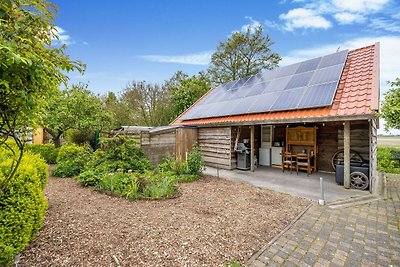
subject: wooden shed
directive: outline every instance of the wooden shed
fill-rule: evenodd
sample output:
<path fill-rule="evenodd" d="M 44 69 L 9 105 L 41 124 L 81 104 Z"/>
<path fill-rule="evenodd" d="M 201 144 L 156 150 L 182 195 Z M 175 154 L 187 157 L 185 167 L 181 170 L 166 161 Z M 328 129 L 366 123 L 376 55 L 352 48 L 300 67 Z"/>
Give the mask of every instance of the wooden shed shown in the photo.
<path fill-rule="evenodd" d="M 208 92 L 171 124 L 175 126 L 190 126 L 198 128 L 198 142 L 207 165 L 225 169 L 233 169 L 242 165 L 244 160 L 239 150 L 248 148 L 250 161 L 249 169 L 254 170 L 255 164 L 282 168 L 283 155 L 288 151 L 293 155 L 307 154 L 311 171 L 334 172 L 338 164 L 344 167 L 344 187 L 349 188 L 351 179 L 351 169 L 355 161 L 368 167 L 369 189 L 373 188 L 378 179 L 377 170 L 377 129 L 378 125 L 377 114 L 379 106 L 379 42 L 373 45 L 349 51 L 345 50 L 294 64 L 218 86 Z"/>
<path fill-rule="evenodd" d="M 186 160 L 188 154 L 191 150 L 193 145 L 197 143 L 197 131 L 196 127 L 172 126 L 150 127 L 140 126 L 122 126 L 121 128 L 111 132 L 112 135 L 122 135 L 137 139 L 148 159 L 154 164 L 158 164 L 162 162 L 165 157 L 175 157 L 181 160 Z"/>

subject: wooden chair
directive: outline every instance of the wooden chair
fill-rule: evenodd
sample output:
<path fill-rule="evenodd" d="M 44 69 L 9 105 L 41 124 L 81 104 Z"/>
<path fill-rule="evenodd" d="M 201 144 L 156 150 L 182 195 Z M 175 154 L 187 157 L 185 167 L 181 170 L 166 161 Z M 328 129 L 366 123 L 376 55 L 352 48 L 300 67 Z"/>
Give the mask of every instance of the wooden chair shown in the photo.
<path fill-rule="evenodd" d="M 296 165 L 297 175 L 299 170 L 307 170 L 307 176 L 309 176 L 311 172 L 311 164 L 310 155 L 307 153 L 308 154 L 302 153 L 296 155 Z"/>
<path fill-rule="evenodd" d="M 293 154 L 290 152 L 286 152 L 286 151 L 282 153 L 282 169 L 283 173 L 285 169 L 286 168 L 290 169 L 290 173 L 292 173 L 293 168 L 295 168 L 296 162 L 294 159 Z"/>

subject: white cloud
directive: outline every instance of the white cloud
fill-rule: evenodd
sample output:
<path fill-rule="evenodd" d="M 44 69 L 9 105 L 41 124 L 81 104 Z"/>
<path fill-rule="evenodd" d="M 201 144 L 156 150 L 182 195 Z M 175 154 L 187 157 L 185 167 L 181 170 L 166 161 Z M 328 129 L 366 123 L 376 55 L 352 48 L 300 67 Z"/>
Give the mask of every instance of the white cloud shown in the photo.
<path fill-rule="evenodd" d="M 395 32 L 400 32 L 400 23 L 396 21 L 393 21 L 385 19 L 380 18 L 376 18 L 371 20 L 370 26 L 375 29 L 381 29 L 386 31 Z"/>
<path fill-rule="evenodd" d="M 82 44 L 87 46 L 88 44 L 89 46 L 89 43 L 85 41 L 83 41 Z"/>
<path fill-rule="evenodd" d="M 247 32 L 248 29 L 250 29 L 250 32 L 253 33 L 257 30 L 256 29 L 262 25 L 262 23 L 254 19 L 250 16 L 245 16 L 245 19 L 249 20 L 251 22 L 242 26 L 240 30 L 241 31 L 237 30 L 232 31 L 232 34 L 238 32 L 243 32 L 243 33 Z M 228 37 L 230 37 L 229 35 Z"/>
<path fill-rule="evenodd" d="M 282 14 L 278 17 L 285 22 L 284 29 L 288 31 L 292 31 L 297 28 L 301 28 L 308 29 L 312 28 L 317 29 L 327 29 L 331 27 L 331 22 L 326 19 L 313 10 L 311 9 L 299 8 L 290 10 L 287 14 Z"/>
<path fill-rule="evenodd" d="M 66 35 L 66 31 L 62 28 L 58 26 L 55 26 L 55 29 L 53 33 L 57 38 L 56 37 L 52 38 L 52 41 L 56 44 L 63 44 L 67 45 L 74 44 L 75 42 L 67 33 Z"/>
<path fill-rule="evenodd" d="M 344 24 L 342 25 L 349 24 L 358 23 L 362 23 L 366 21 L 366 19 L 363 15 L 354 13 L 345 12 L 342 12 L 334 14 L 334 18 L 336 19 L 339 24 Z"/>
<path fill-rule="evenodd" d="M 251 33 L 254 33 L 257 28 L 261 26 L 261 23 L 259 21 L 255 20 L 251 17 L 249 16 L 244 17 L 249 20 L 250 20 L 250 23 L 248 24 L 246 24 L 241 27 L 241 31 L 244 32 L 246 32 L 249 28 Z"/>
<path fill-rule="evenodd" d="M 333 4 L 337 9 L 347 11 L 359 13 L 364 13 L 375 12 L 381 10 L 385 4 L 386 4 L 391 0 L 333 0 L 332 2 Z"/>
<path fill-rule="evenodd" d="M 145 55 L 140 57 L 144 59 L 146 59 L 145 60 L 154 62 L 173 63 L 185 64 L 196 65 L 208 65 L 211 59 L 212 52 L 202 52 L 200 53 L 191 54 L 183 55 Z"/>

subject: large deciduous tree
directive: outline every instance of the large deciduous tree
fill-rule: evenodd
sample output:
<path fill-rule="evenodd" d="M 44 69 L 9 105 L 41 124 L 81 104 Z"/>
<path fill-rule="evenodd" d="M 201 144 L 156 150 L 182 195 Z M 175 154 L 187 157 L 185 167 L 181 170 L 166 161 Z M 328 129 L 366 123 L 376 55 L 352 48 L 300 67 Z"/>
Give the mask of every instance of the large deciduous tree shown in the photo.
<path fill-rule="evenodd" d="M 257 74 L 263 70 L 270 70 L 277 66 L 281 58 L 277 53 L 273 53 L 270 48 L 273 43 L 268 35 L 264 35 L 262 26 L 260 26 L 255 29 L 248 27 L 246 32 L 236 32 L 232 34 L 226 42 L 222 42 L 218 45 L 217 50 L 213 53 L 208 71 L 208 73 L 213 83 L 220 84 Z"/>
<path fill-rule="evenodd" d="M 210 89 L 211 83 L 209 79 L 204 75 L 200 74 L 196 76 L 189 77 L 189 76 L 181 72 L 177 72 L 171 79 L 171 80 L 165 84 L 169 85 L 171 113 L 171 121 L 177 117 L 192 105 Z"/>
<path fill-rule="evenodd" d="M 129 108 L 131 118 L 130 119 L 133 125 L 154 126 L 164 125 L 168 123 L 169 111 L 169 93 L 165 85 L 161 85 L 148 83 L 144 81 L 136 82 L 138 81 L 132 81 L 127 86 L 123 92 L 120 100 Z"/>
<path fill-rule="evenodd" d="M 87 89 L 87 85 L 81 84 L 77 84 L 67 89 L 58 91 L 49 101 L 47 106 L 43 111 L 42 121 L 44 129 L 50 134 L 54 143 L 55 147 L 60 146 L 60 137 L 68 131 L 72 129 L 87 132 L 97 130 L 110 129 L 112 118 L 111 114 L 107 112 L 100 98 Z"/>
<path fill-rule="evenodd" d="M 400 129 L 400 78 L 396 78 L 395 82 L 390 82 L 391 88 L 386 94 L 385 92 L 385 98 L 382 104 L 381 109 L 381 117 L 385 119 L 386 123 L 385 124 L 385 130 L 389 130 L 390 128 L 395 129 Z"/>
<path fill-rule="evenodd" d="M 59 85 L 67 81 L 66 71 L 70 71 L 75 69 L 82 70 L 83 65 L 78 62 L 71 61 L 65 53 L 65 46 L 57 47 L 52 46 L 52 39 L 58 38 L 54 22 L 56 6 L 44 0 L 33 1 L 25 0 L 0 0 L 0 7 L 0 126 L 0 144 L 6 145 L 13 152 L 15 160 L 7 177 L 0 182 L 0 194 L 5 185 L 13 176 L 18 167 L 23 151 L 24 142 L 20 135 L 27 127 L 36 125 L 39 111 L 49 96 L 56 92 Z M 14 149 L 5 142 L 9 138 L 14 138 L 19 150 Z"/>

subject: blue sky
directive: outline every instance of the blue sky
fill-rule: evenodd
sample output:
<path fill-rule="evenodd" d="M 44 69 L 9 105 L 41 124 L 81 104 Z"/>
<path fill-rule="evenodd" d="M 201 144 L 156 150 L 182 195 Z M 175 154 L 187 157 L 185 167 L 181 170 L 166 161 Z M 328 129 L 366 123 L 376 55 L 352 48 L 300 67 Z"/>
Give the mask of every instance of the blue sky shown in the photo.
<path fill-rule="evenodd" d="M 54 2 L 59 8 L 56 24 L 59 30 L 60 42 L 68 45 L 68 53 L 72 59 L 79 59 L 88 65 L 84 76 L 74 73 L 70 74 L 71 82 L 88 82 L 92 91 L 102 94 L 108 91 L 120 92 L 131 80 L 143 80 L 160 83 L 169 78 L 178 70 L 193 74 L 206 69 L 209 59 L 219 42 L 225 41 L 232 32 L 263 24 L 266 32 L 275 43 L 271 48 L 283 57 L 281 66 L 334 52 L 338 49 L 353 49 L 381 41 L 381 93 L 387 90 L 386 82 L 400 76 L 400 2 L 392 0 L 325 0 L 309 1 L 305 0 L 257 1 L 232 0 L 196 1 L 173 0 L 165 1 L 144 1 L 58 0 Z"/>

